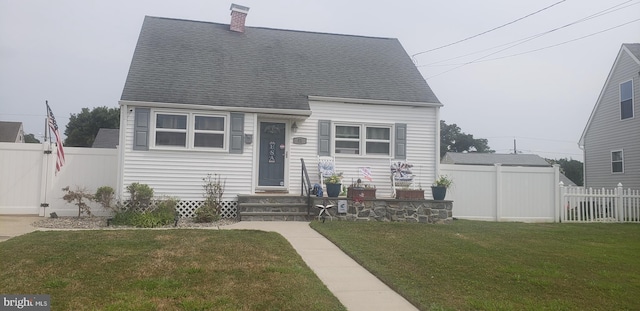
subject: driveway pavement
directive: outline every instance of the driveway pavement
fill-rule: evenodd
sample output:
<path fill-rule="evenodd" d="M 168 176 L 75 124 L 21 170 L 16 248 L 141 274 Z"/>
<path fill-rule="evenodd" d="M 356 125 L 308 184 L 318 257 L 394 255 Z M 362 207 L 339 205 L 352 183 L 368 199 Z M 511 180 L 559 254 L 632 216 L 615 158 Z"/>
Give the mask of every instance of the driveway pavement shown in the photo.
<path fill-rule="evenodd" d="M 38 229 L 30 225 L 33 223 L 43 218 L 36 215 L 12 215 L 8 216 L 4 215 L 0 217 L 0 242 L 7 240 L 10 238 L 31 232 L 35 231 Z"/>

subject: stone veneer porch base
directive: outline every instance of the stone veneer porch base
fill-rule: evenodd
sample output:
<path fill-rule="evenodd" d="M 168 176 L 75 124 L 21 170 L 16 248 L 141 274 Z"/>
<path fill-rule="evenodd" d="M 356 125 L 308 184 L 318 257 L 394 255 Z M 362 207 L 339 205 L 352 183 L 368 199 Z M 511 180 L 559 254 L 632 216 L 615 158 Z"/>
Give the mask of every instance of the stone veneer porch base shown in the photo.
<path fill-rule="evenodd" d="M 345 197 L 339 197 L 337 198 L 313 198 L 313 207 L 325 204 L 332 204 L 335 206 L 328 210 L 334 220 L 355 221 L 411 222 L 426 223 L 448 223 L 453 220 L 452 213 L 453 205 L 453 201 L 415 200 L 401 200 L 390 198 L 367 199 L 361 202 L 356 202 Z M 347 213 L 338 213 L 338 201 L 347 200 Z M 317 207 L 315 216 L 320 212 Z"/>

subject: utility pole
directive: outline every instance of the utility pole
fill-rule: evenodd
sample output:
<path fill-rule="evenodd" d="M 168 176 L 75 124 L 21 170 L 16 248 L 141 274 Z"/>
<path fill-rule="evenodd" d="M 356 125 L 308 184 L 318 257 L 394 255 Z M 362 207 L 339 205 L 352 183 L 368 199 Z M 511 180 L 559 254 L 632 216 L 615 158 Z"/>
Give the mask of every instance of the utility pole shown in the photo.
<path fill-rule="evenodd" d="M 517 154 L 516 141 L 515 137 L 513 141 L 513 146 L 514 154 Z"/>

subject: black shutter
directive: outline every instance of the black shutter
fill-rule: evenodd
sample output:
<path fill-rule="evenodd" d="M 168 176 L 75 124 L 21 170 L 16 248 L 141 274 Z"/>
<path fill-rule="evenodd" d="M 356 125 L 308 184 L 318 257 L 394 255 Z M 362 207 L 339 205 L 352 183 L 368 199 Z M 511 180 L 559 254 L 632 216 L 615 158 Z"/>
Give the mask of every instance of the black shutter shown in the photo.
<path fill-rule="evenodd" d="M 397 123 L 395 125 L 395 154 L 394 159 L 406 159 L 406 155 L 407 133 L 407 124 Z"/>
<path fill-rule="evenodd" d="M 149 143 L 150 109 L 148 108 L 135 108 L 134 121 L 134 133 L 133 150 L 149 150 Z"/>
<path fill-rule="evenodd" d="M 230 144 L 229 153 L 236 154 L 243 154 L 244 138 L 244 113 L 231 113 L 230 116 L 231 121 L 230 124 L 231 129 L 230 138 Z"/>
<path fill-rule="evenodd" d="M 331 156 L 331 120 L 318 120 L 318 156 Z"/>

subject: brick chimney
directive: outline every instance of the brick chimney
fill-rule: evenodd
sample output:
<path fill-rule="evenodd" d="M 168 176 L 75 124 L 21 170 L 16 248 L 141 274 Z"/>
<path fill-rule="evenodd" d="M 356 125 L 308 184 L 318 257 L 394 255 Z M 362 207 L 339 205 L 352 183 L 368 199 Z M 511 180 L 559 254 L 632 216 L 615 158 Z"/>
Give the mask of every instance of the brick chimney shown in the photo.
<path fill-rule="evenodd" d="M 244 33 L 245 29 L 245 20 L 249 10 L 249 7 L 247 7 L 235 4 L 232 4 L 230 8 L 231 12 L 231 17 L 230 30 L 237 32 Z"/>

